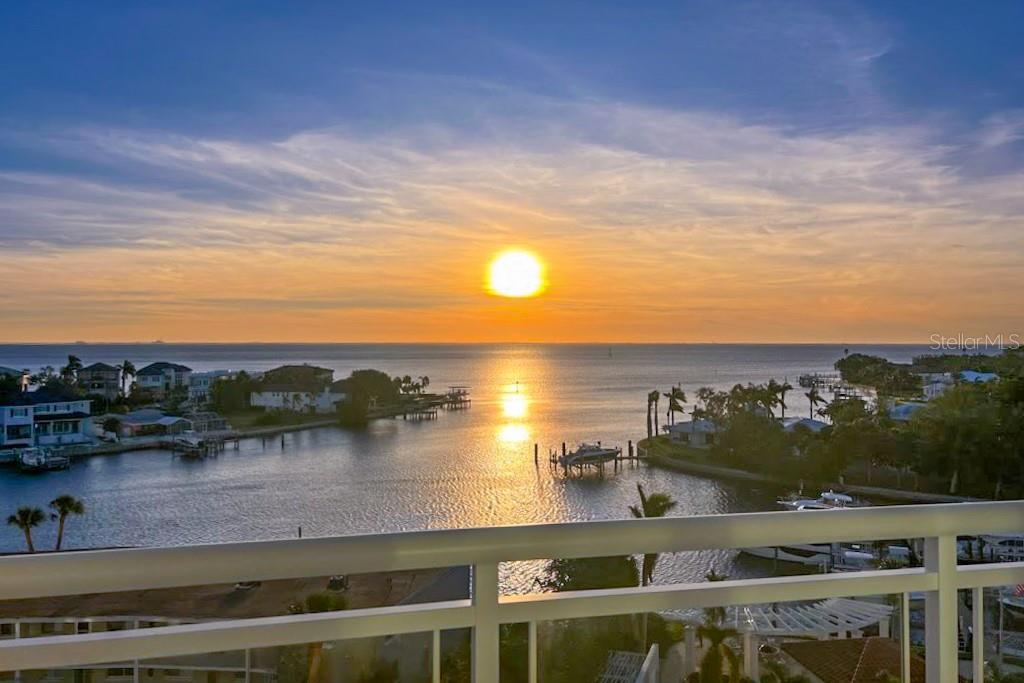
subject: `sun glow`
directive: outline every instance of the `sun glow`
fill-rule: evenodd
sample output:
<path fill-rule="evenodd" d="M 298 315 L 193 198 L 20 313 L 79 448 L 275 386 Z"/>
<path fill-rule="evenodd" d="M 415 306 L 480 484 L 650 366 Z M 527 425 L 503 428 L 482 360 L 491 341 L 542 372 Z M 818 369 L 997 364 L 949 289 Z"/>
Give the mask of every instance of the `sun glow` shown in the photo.
<path fill-rule="evenodd" d="M 532 297 L 540 293 L 544 287 L 544 269 L 539 259 L 534 255 L 528 252 L 519 250 L 511 250 L 500 253 L 490 264 L 488 285 L 491 292 L 500 296 L 518 298 Z"/>

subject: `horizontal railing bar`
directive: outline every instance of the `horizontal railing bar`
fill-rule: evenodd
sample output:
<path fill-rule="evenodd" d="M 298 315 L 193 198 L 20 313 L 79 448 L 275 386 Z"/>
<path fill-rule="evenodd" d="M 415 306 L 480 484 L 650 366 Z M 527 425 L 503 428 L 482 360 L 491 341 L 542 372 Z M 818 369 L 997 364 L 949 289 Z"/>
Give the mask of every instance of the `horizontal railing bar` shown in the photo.
<path fill-rule="evenodd" d="M 959 589 L 967 589 L 971 588 L 1016 585 L 1024 583 L 1024 562 L 1006 562 L 990 564 L 961 566 L 957 571 L 957 585 Z"/>
<path fill-rule="evenodd" d="M 331 641 L 336 640 L 464 628 L 472 626 L 473 612 L 469 599 L 445 602 L 363 609 L 335 612 L 271 617 L 75 635 L 36 637 L 0 641 L 0 663 L 4 670 L 27 670 L 77 666 L 129 660 L 139 660 Z"/>
<path fill-rule="evenodd" d="M 503 623 L 583 618 L 668 610 L 822 599 L 832 597 L 850 597 L 934 590 L 937 583 L 935 574 L 917 568 L 816 575 L 734 580 L 693 584 L 658 585 L 654 586 L 509 596 L 502 599 L 499 606 L 499 619 Z"/>
<path fill-rule="evenodd" d="M 1019 530 L 1024 519 L 1024 501 L 879 507 L 836 511 L 775 512 L 430 531 L 278 541 L 234 543 L 166 548 L 122 549 L 12 556 L 0 559 L 0 600 L 88 593 L 96 593 L 327 575 L 420 569 L 509 561 L 716 549 L 818 542 L 901 539 L 945 535 L 968 535 Z"/>

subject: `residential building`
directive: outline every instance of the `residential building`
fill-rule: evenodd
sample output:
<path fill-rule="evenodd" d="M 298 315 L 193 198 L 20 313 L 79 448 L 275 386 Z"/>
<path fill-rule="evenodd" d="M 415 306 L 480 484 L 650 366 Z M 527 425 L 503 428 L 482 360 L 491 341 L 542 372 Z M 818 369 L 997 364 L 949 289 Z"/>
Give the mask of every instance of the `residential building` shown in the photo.
<path fill-rule="evenodd" d="M 265 372 L 250 398 L 250 405 L 268 410 L 275 410 L 299 412 L 332 413 L 336 410 L 336 404 L 346 398 L 344 381 L 333 382 L 333 370 L 307 365 L 288 365 Z"/>
<path fill-rule="evenodd" d="M 889 409 L 889 417 L 895 421 L 902 422 L 907 422 L 912 418 L 913 414 L 922 409 L 927 405 L 923 402 L 901 402 L 896 404 Z"/>
<path fill-rule="evenodd" d="M 136 374 L 135 380 L 139 388 L 152 392 L 157 399 L 165 398 L 175 391 L 180 390 L 187 392 L 190 386 L 191 368 L 179 364 L 167 362 L 157 362 L 148 365 L 139 370 Z"/>
<path fill-rule="evenodd" d="M 24 392 L 13 398 L 8 398 L 0 408 L 0 450 L 18 449 L 39 446 L 56 446 L 91 442 L 92 428 L 90 417 L 90 400 L 65 392 L 43 388 L 35 391 Z"/>
<path fill-rule="evenodd" d="M 221 379 L 233 377 L 234 373 L 228 370 L 213 370 L 215 371 L 197 372 L 192 373 L 189 379 L 189 400 L 196 404 L 204 404 L 209 402 L 211 398 L 211 389 L 215 382 Z"/>
<path fill-rule="evenodd" d="M 125 414 L 109 413 L 95 418 L 98 428 L 102 428 L 102 424 L 111 418 L 116 419 L 120 423 L 117 433 L 118 437 L 126 438 L 145 436 L 158 436 L 178 434 L 192 429 L 192 423 L 184 417 L 167 415 L 161 410 L 153 408 L 145 408 Z"/>
<path fill-rule="evenodd" d="M 77 380 L 80 387 L 87 395 L 100 396 L 109 401 L 117 399 L 121 390 L 121 374 L 118 368 L 102 362 L 97 362 L 80 369 L 77 374 Z"/>
<path fill-rule="evenodd" d="M 986 383 L 992 381 L 998 380 L 999 376 L 995 373 L 985 372 L 980 372 L 967 370 L 960 373 L 959 377 L 961 381 L 976 383 Z"/>
<path fill-rule="evenodd" d="M 708 448 L 714 443 L 717 432 L 717 426 L 709 420 L 699 419 L 697 420 L 680 422 L 670 425 L 666 429 L 672 442 L 685 444 L 697 448 Z"/>

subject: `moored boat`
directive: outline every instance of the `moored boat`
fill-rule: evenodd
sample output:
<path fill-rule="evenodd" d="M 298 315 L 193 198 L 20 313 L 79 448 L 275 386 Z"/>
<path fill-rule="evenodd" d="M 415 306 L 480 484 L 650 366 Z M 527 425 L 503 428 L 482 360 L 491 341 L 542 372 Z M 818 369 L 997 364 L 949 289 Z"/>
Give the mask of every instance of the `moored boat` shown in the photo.
<path fill-rule="evenodd" d="M 66 456 L 47 448 L 28 448 L 19 452 L 17 459 L 19 469 L 24 472 L 40 472 L 67 469 L 70 465 L 70 458 Z"/>

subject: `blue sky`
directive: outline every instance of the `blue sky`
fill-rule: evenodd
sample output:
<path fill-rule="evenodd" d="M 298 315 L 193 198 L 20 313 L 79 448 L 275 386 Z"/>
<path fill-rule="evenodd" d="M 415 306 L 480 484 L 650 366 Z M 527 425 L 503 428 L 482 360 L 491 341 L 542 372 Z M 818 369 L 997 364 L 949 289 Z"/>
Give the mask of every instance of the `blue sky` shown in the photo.
<path fill-rule="evenodd" d="M 981 277 L 1007 278 L 1024 272 L 1020 188 L 1024 172 L 1024 3 L 652 2 L 560 3 L 7 2 L 0 11 L 0 249 L 22 255 L 23 272 L 0 271 L 0 285 L 25 292 L 25 303 L 11 311 L 25 322 L 8 340 L 120 336 L 151 338 L 187 323 L 223 340 L 233 336 L 239 305 L 259 306 L 274 323 L 240 330 L 241 338 L 281 338 L 280 320 L 301 313 L 308 322 L 288 328 L 301 339 L 389 339 L 408 330 L 400 311 L 433 311 L 439 325 L 420 334 L 430 339 L 486 310 L 476 276 L 459 277 L 505 244 L 551 252 L 578 251 L 577 261 L 551 264 L 568 281 L 552 288 L 532 328 L 501 319 L 494 338 L 546 339 L 552 321 L 570 320 L 589 338 L 602 334 L 602 320 L 629 312 L 642 339 L 718 340 L 854 339 L 916 340 L 957 325 L 984 333 L 1013 332 L 1023 319 L 1009 300 L 963 294 Z M 622 256 L 638 270 L 675 268 L 686 297 L 667 302 L 637 283 L 614 302 L 599 300 L 574 284 L 593 264 Z M 385 290 L 365 284 L 372 270 L 332 273 L 330 263 L 356 254 L 367 269 L 399 263 L 403 274 Z M 281 290 L 268 294 L 240 276 L 283 256 L 298 272 L 275 271 Z M 835 310 L 807 325 L 765 305 L 765 289 L 804 308 Z M 68 278 L 31 293 L 21 284 L 25 274 L 43 275 L 57 263 Z M 89 268 L 98 258 L 121 262 L 123 270 L 98 278 Z M 759 282 L 743 281 L 752 264 Z"/>

